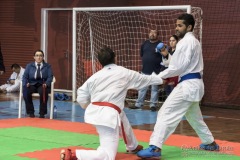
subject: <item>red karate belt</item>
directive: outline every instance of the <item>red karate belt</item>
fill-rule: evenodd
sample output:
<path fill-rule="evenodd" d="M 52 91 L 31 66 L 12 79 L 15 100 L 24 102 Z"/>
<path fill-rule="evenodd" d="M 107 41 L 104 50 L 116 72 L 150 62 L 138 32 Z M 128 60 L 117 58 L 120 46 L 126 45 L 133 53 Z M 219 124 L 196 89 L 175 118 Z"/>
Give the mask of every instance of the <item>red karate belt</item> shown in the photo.
<path fill-rule="evenodd" d="M 99 106 L 104 106 L 112 108 L 118 111 L 119 115 L 121 113 L 121 109 L 117 106 L 111 103 L 107 102 L 92 102 L 92 104 Z M 126 134 L 125 133 L 122 121 L 121 120 L 121 125 L 122 133 L 125 144 L 127 144 Z"/>

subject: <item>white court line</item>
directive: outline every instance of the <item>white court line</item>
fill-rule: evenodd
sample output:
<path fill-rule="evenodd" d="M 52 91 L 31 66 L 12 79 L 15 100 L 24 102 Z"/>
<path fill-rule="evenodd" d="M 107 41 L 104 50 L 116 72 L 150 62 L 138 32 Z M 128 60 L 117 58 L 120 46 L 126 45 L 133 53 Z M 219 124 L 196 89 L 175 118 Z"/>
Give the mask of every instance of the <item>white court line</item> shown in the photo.
<path fill-rule="evenodd" d="M 234 118 L 221 117 L 213 116 L 209 116 L 203 115 L 203 117 L 204 119 L 209 118 L 216 118 L 223 119 L 236 120 L 240 120 L 240 119 Z"/>
<path fill-rule="evenodd" d="M 225 119 L 236 120 L 240 120 L 240 119 L 233 118 L 221 117 L 217 117 L 215 118 Z"/>

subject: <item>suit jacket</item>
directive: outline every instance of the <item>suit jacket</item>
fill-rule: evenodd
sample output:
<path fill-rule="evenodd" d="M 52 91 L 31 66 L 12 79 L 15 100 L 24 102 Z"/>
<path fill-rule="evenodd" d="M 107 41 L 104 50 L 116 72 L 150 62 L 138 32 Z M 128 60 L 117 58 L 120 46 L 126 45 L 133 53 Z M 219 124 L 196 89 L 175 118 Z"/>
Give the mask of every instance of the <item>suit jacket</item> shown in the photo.
<path fill-rule="evenodd" d="M 23 87 L 25 87 L 28 82 L 31 85 L 36 85 L 34 84 L 39 83 L 41 84 L 46 83 L 49 88 L 51 85 L 51 83 L 53 79 L 53 74 L 52 69 L 50 64 L 43 62 L 43 65 L 41 69 L 42 77 L 41 79 L 37 80 L 35 77 L 35 75 L 37 68 L 35 65 L 35 62 L 34 62 L 27 64 L 27 65 L 24 73 L 22 83 L 23 81 Z"/>
<path fill-rule="evenodd" d="M 1 49 L 1 43 L 0 45 L 0 71 L 4 71 L 5 73 L 5 69 L 3 57 Z"/>

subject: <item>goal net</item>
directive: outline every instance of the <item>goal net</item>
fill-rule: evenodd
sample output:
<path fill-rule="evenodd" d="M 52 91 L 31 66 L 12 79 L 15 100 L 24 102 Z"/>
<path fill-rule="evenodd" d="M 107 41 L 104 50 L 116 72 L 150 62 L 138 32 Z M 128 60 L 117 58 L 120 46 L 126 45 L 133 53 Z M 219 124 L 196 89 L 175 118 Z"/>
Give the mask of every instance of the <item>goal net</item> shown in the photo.
<path fill-rule="evenodd" d="M 76 89 L 82 85 L 90 76 L 101 68 L 101 67 L 97 60 L 97 51 L 104 45 L 108 46 L 114 50 L 118 58 L 117 64 L 136 71 L 141 71 L 142 63 L 141 65 L 140 51 L 140 47 L 143 42 L 148 39 L 148 34 L 151 29 L 156 29 L 160 32 L 159 39 L 167 44 L 171 35 L 175 34 L 175 26 L 177 17 L 181 14 L 187 12 L 194 15 L 196 22 L 194 32 L 197 38 L 201 41 L 201 16 L 202 12 L 200 8 L 188 6 L 154 6 L 150 7 L 125 7 L 91 8 L 73 8 L 73 57 L 76 58 L 73 62 L 73 94 L 76 93 Z M 137 99 L 137 91 L 133 90 L 129 90 L 127 96 L 128 99 Z M 160 97 L 165 95 L 160 90 Z M 73 95 L 74 98 L 77 95 Z M 163 98 L 159 100 L 165 100 Z"/>

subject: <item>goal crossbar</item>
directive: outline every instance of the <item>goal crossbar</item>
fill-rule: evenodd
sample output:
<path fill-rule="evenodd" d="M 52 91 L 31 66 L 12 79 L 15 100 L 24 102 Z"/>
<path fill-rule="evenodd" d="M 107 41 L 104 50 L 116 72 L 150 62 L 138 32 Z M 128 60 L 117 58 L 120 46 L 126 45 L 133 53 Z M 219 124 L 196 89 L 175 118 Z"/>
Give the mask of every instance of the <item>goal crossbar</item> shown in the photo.
<path fill-rule="evenodd" d="M 174 10 L 172 9 L 186 10 L 188 14 L 189 13 L 191 12 L 191 5 L 179 5 L 175 6 L 143 6 L 127 7 L 90 7 L 73 8 L 73 11 L 126 11 L 143 10 Z"/>

